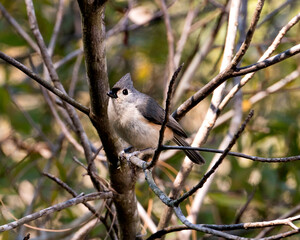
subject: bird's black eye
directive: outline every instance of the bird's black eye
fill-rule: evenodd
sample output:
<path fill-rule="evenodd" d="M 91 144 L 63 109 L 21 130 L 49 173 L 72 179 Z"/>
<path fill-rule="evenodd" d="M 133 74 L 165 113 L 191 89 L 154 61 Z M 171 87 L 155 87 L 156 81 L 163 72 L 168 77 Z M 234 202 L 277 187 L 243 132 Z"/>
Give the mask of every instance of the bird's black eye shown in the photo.
<path fill-rule="evenodd" d="M 125 95 L 128 95 L 128 91 L 129 90 L 125 89 L 121 92 Z"/>

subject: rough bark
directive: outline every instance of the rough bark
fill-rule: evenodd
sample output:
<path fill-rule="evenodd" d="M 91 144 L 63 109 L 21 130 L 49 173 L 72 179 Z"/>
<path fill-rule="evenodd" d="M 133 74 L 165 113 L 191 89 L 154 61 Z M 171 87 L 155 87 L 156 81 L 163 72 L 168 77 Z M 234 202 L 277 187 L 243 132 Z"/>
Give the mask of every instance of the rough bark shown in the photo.
<path fill-rule="evenodd" d="M 115 192 L 113 200 L 116 207 L 120 233 L 120 239 L 136 239 L 139 232 L 139 218 L 137 208 L 135 193 L 135 174 L 126 161 L 120 164 L 118 158 L 118 153 L 121 149 L 109 125 L 107 114 L 107 108 L 108 98 L 106 94 L 109 88 L 107 73 L 105 43 L 104 9 L 105 1 L 98 1 L 78 0 L 82 16 L 82 24 L 83 42 L 87 73 L 91 102 L 91 107 L 90 118 L 98 133 L 101 140 L 108 159 L 111 185 Z"/>

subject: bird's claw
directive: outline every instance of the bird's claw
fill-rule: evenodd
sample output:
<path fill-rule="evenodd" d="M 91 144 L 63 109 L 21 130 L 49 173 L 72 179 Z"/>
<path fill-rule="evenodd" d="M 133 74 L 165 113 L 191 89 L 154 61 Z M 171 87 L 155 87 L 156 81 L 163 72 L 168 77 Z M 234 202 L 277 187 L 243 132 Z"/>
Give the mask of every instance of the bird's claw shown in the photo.
<path fill-rule="evenodd" d="M 128 153 L 126 150 L 128 149 L 125 149 L 121 151 L 120 152 L 119 154 L 120 158 L 124 158 L 129 162 L 131 157 L 136 156 L 141 152 L 139 151 L 135 151 L 131 153 Z"/>

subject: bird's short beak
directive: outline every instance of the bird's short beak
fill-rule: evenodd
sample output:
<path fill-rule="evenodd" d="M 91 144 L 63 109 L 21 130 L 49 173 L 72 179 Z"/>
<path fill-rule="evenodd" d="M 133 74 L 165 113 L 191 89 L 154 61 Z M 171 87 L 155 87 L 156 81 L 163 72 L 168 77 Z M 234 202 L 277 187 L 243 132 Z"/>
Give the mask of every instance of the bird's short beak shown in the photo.
<path fill-rule="evenodd" d="M 118 97 L 116 93 L 112 91 L 109 91 L 108 93 L 107 91 L 107 95 L 112 98 L 117 98 Z"/>

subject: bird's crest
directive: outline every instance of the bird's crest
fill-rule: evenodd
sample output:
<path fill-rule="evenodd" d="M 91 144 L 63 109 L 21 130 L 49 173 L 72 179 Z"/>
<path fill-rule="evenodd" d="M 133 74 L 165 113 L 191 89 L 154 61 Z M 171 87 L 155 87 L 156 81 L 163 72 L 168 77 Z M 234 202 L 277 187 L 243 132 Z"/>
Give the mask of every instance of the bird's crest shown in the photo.
<path fill-rule="evenodd" d="M 131 89 L 132 87 L 133 89 L 133 84 L 130 73 L 128 73 L 122 77 L 113 87 L 114 88 L 122 89 L 127 88 Z"/>

